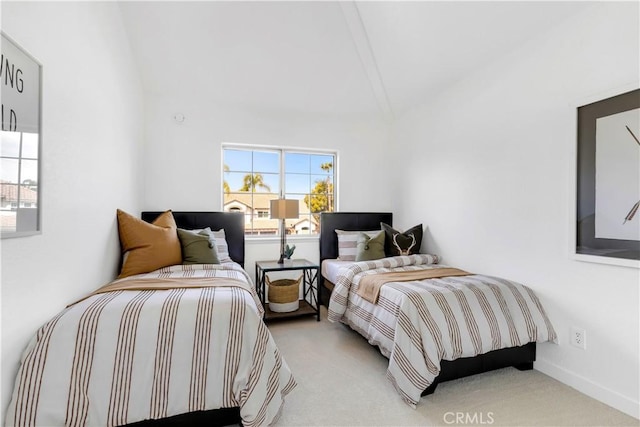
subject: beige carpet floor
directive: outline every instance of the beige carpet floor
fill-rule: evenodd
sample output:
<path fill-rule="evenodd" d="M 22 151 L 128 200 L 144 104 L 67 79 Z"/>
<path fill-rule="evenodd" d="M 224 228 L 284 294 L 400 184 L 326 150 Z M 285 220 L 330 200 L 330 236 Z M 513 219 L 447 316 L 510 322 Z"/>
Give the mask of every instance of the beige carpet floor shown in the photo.
<path fill-rule="evenodd" d="M 356 333 L 345 326 L 328 322 L 324 311 L 320 323 L 313 318 L 293 319 L 269 323 L 269 327 L 280 349 L 296 378 L 298 385 L 288 397 L 276 426 L 460 426 L 464 425 L 501 426 L 640 426 L 640 421 L 595 400 L 535 370 L 522 372 L 511 367 L 440 384 L 434 395 L 423 397 L 415 410 L 404 403 L 385 376 L 388 360 Z"/>

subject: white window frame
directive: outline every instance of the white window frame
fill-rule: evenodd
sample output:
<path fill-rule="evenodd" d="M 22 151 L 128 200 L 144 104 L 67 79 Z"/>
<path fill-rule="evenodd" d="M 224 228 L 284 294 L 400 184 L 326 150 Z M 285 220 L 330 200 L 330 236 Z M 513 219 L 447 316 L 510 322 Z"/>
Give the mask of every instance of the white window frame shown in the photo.
<path fill-rule="evenodd" d="M 221 147 L 220 165 L 221 175 L 220 190 L 224 181 L 224 150 L 228 149 L 250 151 L 269 151 L 278 153 L 280 157 L 279 180 L 279 191 L 278 195 L 281 199 L 286 193 L 285 184 L 285 153 L 325 155 L 332 155 L 334 159 L 333 170 L 333 212 L 337 212 L 339 208 L 339 197 L 338 170 L 339 158 L 337 150 L 327 149 L 316 149 L 292 147 L 231 143 L 232 142 L 222 142 Z M 259 235 L 245 234 L 245 239 L 266 241 L 269 240 L 280 239 L 279 229 L 275 234 L 267 235 Z M 303 240 L 307 239 L 314 240 L 319 240 L 319 233 L 315 234 L 293 235 L 287 235 L 287 240 Z M 225 195 L 224 191 L 221 191 L 221 208 L 224 209 Z"/>

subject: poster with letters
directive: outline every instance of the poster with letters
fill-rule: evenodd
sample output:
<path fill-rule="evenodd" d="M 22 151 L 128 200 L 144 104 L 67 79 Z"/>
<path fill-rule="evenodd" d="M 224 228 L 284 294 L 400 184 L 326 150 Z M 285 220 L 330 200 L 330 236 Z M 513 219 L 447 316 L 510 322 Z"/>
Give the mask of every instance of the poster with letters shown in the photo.
<path fill-rule="evenodd" d="M 32 235 L 40 232 L 41 189 L 40 170 L 41 163 L 42 123 L 41 97 L 42 91 L 42 65 L 3 32 L 1 40 L 0 77 L 1 123 L 0 140 L 0 234 L 2 238 Z"/>

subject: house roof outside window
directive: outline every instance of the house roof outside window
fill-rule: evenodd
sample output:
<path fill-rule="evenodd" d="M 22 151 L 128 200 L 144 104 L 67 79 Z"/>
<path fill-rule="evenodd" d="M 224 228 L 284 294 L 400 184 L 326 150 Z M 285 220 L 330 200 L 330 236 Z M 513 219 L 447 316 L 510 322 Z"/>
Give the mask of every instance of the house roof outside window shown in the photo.
<path fill-rule="evenodd" d="M 278 198 L 278 195 L 269 193 L 262 193 L 232 192 L 224 194 L 224 211 L 241 211 L 245 213 L 245 224 L 252 224 L 253 234 L 276 234 L 279 228 L 280 220 L 267 217 L 262 218 L 257 216 L 257 211 L 264 211 L 269 212 L 271 200 Z M 290 233 L 298 233 L 303 227 L 299 226 L 306 222 L 310 222 L 308 232 L 312 233 L 316 233 L 318 229 L 318 223 L 310 211 L 303 199 L 299 199 L 299 218 L 293 219 L 286 219 L 285 224 Z"/>

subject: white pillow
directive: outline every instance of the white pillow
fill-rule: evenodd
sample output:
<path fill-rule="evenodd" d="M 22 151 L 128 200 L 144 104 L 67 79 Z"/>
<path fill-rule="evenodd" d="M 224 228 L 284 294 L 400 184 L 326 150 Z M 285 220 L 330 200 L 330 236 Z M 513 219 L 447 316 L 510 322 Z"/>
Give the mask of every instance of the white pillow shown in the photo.
<path fill-rule="evenodd" d="M 210 227 L 204 229 L 200 229 L 188 230 L 196 233 L 204 231 L 212 235 L 215 242 L 217 252 L 220 263 L 233 262 L 233 261 L 230 257 L 224 229 L 221 229 L 217 231 L 212 231 Z"/>
<path fill-rule="evenodd" d="M 375 237 L 381 230 L 359 231 L 346 231 L 337 229 L 335 230 L 338 240 L 338 260 L 345 261 L 356 261 L 358 235 L 361 233 L 365 233 L 371 238 Z"/>
<path fill-rule="evenodd" d="M 227 243 L 224 228 L 217 231 L 212 231 L 208 228 L 206 228 L 210 231 L 214 238 L 219 259 L 221 263 L 232 262 L 232 259 L 230 258 L 228 245 Z"/>

